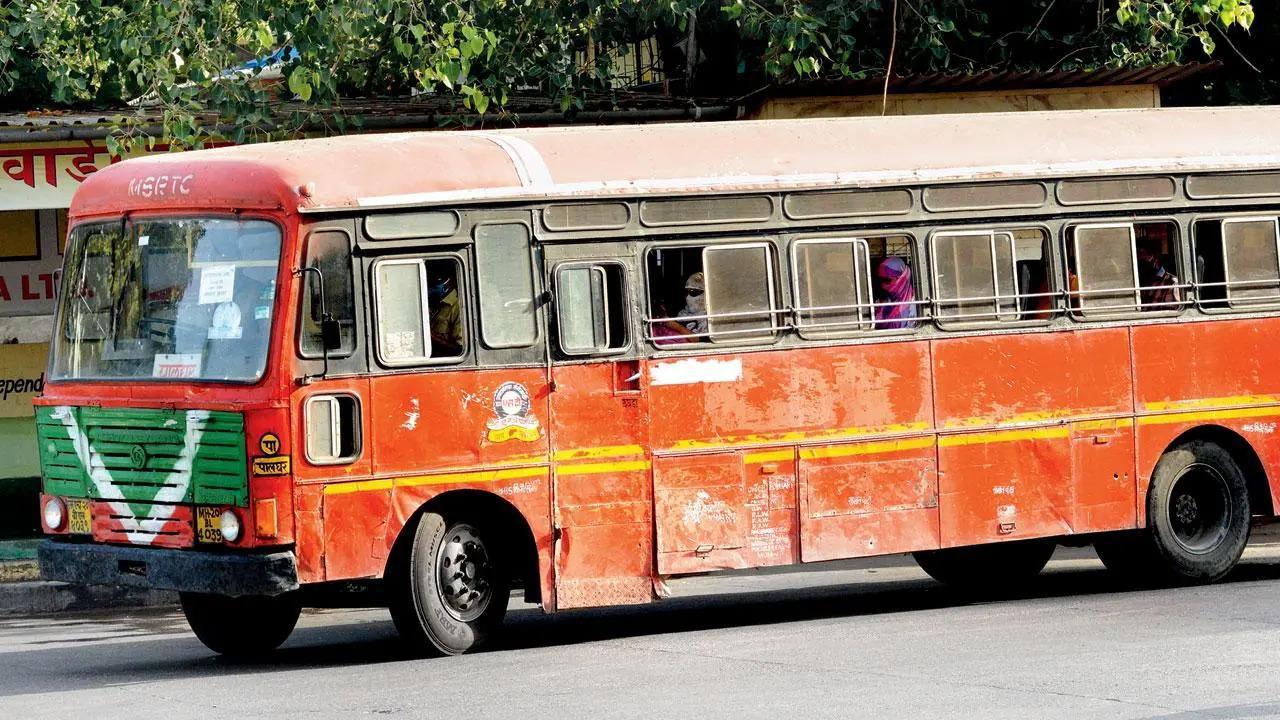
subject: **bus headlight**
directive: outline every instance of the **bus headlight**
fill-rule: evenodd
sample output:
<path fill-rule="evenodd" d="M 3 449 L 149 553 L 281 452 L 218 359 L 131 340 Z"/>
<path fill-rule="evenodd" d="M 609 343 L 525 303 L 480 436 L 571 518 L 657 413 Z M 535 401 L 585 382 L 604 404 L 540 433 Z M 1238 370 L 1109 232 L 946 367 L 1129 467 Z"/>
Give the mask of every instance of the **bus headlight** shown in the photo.
<path fill-rule="evenodd" d="M 220 515 L 220 531 L 224 540 L 229 543 L 235 543 L 241 538 L 242 532 L 242 525 L 239 517 L 233 510 L 227 509 Z"/>
<path fill-rule="evenodd" d="M 67 515 L 64 502 L 60 498 L 54 497 L 46 498 L 43 508 L 43 517 L 46 527 L 52 530 L 57 531 L 64 529 Z"/>

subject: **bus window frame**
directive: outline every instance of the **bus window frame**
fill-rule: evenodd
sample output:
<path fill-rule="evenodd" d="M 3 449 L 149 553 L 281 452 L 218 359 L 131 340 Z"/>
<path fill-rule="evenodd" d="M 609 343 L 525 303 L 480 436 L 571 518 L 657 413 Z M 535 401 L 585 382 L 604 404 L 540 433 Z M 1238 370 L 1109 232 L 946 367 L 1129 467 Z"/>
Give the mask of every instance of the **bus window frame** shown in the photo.
<path fill-rule="evenodd" d="M 317 226 L 309 230 L 300 253 L 300 265 L 305 269 L 313 236 L 329 232 L 340 233 L 346 236 L 348 244 L 348 252 L 347 256 L 352 286 L 352 324 L 353 342 L 350 351 L 344 352 L 335 350 L 315 352 L 309 352 L 303 347 L 304 327 L 306 320 L 306 301 L 310 279 L 308 273 L 303 273 L 300 280 L 299 295 L 294 343 L 298 357 L 305 360 L 320 360 L 327 355 L 330 360 L 347 359 L 356 356 L 360 349 L 363 330 L 360 320 L 362 314 L 360 305 L 361 291 L 359 276 L 360 270 L 354 250 L 355 246 L 352 235 L 344 226 Z M 328 305 L 328 298 L 326 298 L 326 310 Z"/>
<path fill-rule="evenodd" d="M 553 294 L 556 300 L 555 320 L 556 324 L 556 349 L 565 356 L 573 358 L 608 357 L 627 354 L 633 348 L 634 342 L 632 335 L 632 319 L 629 311 L 630 289 L 626 264 L 615 259 L 597 259 L 585 258 L 577 260 L 567 260 L 556 262 L 552 267 L 551 273 Z M 619 296 L 622 300 L 620 311 L 622 315 L 621 327 L 626 336 L 626 343 L 616 348 L 596 349 L 583 351 L 565 349 L 559 330 L 561 323 L 559 300 L 560 273 L 566 269 L 573 269 L 577 267 L 600 268 L 605 265 L 618 267 L 621 286 Z M 609 306 L 606 292 L 605 303 L 606 320 L 608 318 Z M 605 281 L 608 282 L 608 276 L 605 272 Z"/>
<path fill-rule="evenodd" d="M 789 244 L 788 258 L 793 302 L 791 309 L 794 329 L 799 337 L 808 340 L 825 340 L 859 336 L 876 331 L 874 317 L 875 302 L 873 294 L 868 236 L 860 235 L 794 238 Z M 835 323 L 836 327 L 819 323 L 805 323 L 800 320 L 802 312 L 815 312 L 813 307 L 799 305 L 803 296 L 800 283 L 798 252 L 803 245 L 852 245 L 855 249 L 854 278 L 855 306 L 839 308 L 846 311 L 852 309 L 858 317 L 855 321 Z M 865 262 L 865 273 L 859 273 L 857 265 L 858 260 L 856 248 L 860 248 Z M 868 300 L 865 308 L 860 300 L 864 297 L 864 289 Z M 870 315 L 870 319 L 862 319 L 864 309 Z M 876 333 L 893 332 L 883 330 Z"/>
<path fill-rule="evenodd" d="M 302 400 L 303 414 L 303 437 L 302 441 L 304 456 L 308 464 L 315 466 L 332 466 L 353 464 L 362 458 L 364 447 L 364 409 L 359 395 L 351 392 L 326 390 L 310 394 Z M 310 432 L 311 424 L 311 408 L 314 402 L 321 400 L 332 401 L 336 404 L 339 397 L 353 398 L 356 413 L 353 428 L 354 435 L 353 440 L 354 451 L 351 455 L 319 460 L 312 457 Z M 335 427 L 338 426 L 338 417 L 334 416 Z"/>
<path fill-rule="evenodd" d="M 1277 257 L 1280 258 L 1280 215 L 1254 215 L 1253 214 L 1215 218 L 1219 225 L 1222 253 L 1223 272 L 1226 308 L 1208 308 L 1209 312 L 1232 312 L 1237 313 L 1276 308 L 1280 303 L 1280 289 L 1274 299 L 1253 303 L 1233 301 L 1230 296 L 1230 268 L 1226 250 L 1226 226 L 1230 223 L 1240 224 L 1255 222 L 1268 222 L 1272 224 L 1277 250 Z M 1199 301 L 1199 295 L 1197 292 L 1197 306 L 1204 310 Z M 1202 218 L 1195 218 L 1192 224 L 1200 222 Z M 1193 243 L 1193 257 L 1195 257 L 1195 247 Z M 1196 278 L 1197 288 L 1200 279 Z M 1279 275 L 1280 267 L 1276 267 Z"/>
<path fill-rule="evenodd" d="M 1056 261 L 1054 256 L 1055 236 L 1054 229 L 1042 222 L 1000 224 L 976 228 L 945 226 L 932 229 L 927 235 L 929 262 L 930 295 L 927 306 L 930 312 L 928 319 L 941 331 L 956 332 L 984 329 L 1005 329 L 1046 326 L 1062 315 L 1063 309 L 1057 305 L 1061 291 L 1056 287 L 1058 283 Z M 999 310 L 997 298 L 980 300 L 993 303 L 993 311 L 984 313 L 986 318 L 968 319 L 942 316 L 937 310 L 940 303 L 937 257 L 935 243 L 936 237 L 979 236 L 991 236 L 1007 235 L 1010 240 L 1010 254 L 1013 264 L 1014 301 L 1016 306 L 1023 295 L 1017 271 L 1017 235 L 1018 231 L 1035 231 L 1040 233 L 1048 284 L 1047 290 L 1053 305 L 1046 310 L 1048 316 L 1040 319 L 1019 317 L 1027 312 L 1018 307 L 1011 311 Z M 999 286 L 994 243 L 992 249 L 992 269 L 996 287 Z M 974 299 L 956 298 L 946 302 L 974 302 Z M 1000 318 L 1011 314 L 1015 317 L 1008 320 Z"/>
<path fill-rule="evenodd" d="M 742 242 L 711 245 L 703 245 L 701 253 L 704 276 L 708 328 L 707 333 L 707 341 L 712 344 L 727 345 L 749 344 L 754 337 L 743 332 L 738 340 L 733 337 L 723 340 L 716 340 L 716 332 L 712 330 L 711 323 L 716 317 L 710 306 L 710 283 L 706 281 L 707 256 L 709 252 L 718 251 L 764 249 L 766 257 L 765 265 L 769 304 L 769 309 L 760 313 L 767 313 L 770 324 L 768 335 L 772 343 L 777 343 L 789 328 L 785 323 L 779 323 L 778 315 L 789 315 L 791 309 L 782 305 L 778 286 L 779 278 L 776 266 L 778 262 L 777 248 L 771 243 L 764 241 L 748 241 Z M 731 311 L 726 315 L 731 315 L 740 311 Z"/>
<path fill-rule="evenodd" d="M 651 350 L 659 353 L 672 352 L 684 354 L 697 350 L 708 351 L 718 349 L 716 345 L 730 347 L 765 347 L 778 345 L 792 328 L 787 324 L 777 323 L 776 316 L 791 314 L 791 308 L 785 304 L 784 288 L 778 287 L 782 277 L 777 266 L 780 255 L 779 244 L 783 235 L 772 234 L 753 238 L 739 236 L 732 238 L 689 238 L 674 242 L 655 242 L 639 245 L 638 267 L 642 268 L 645 316 L 640 319 L 642 331 L 641 341 Z M 658 344 L 652 334 L 654 316 L 652 282 L 649 270 L 649 257 L 653 251 L 699 248 L 703 251 L 710 246 L 723 247 L 744 245 L 765 246 L 769 255 L 769 273 L 772 310 L 775 325 L 768 342 L 761 342 L 755 338 L 744 338 L 745 342 L 732 342 L 711 343 L 710 338 L 710 327 L 706 336 L 698 336 L 697 342 Z"/>
<path fill-rule="evenodd" d="M 1102 314 L 1087 315 L 1082 307 L 1073 306 L 1071 300 L 1083 298 L 1086 292 L 1082 278 L 1079 291 L 1073 292 L 1067 282 L 1065 293 L 1068 299 L 1067 314 L 1076 322 L 1091 323 L 1140 318 L 1161 318 L 1176 317 L 1184 313 L 1192 304 L 1189 291 L 1195 289 L 1185 282 L 1183 227 L 1176 218 L 1164 215 L 1155 217 L 1139 217 L 1121 220 L 1106 220 L 1095 222 L 1065 223 L 1062 228 L 1062 250 L 1064 254 L 1064 274 L 1079 268 L 1079 236 L 1076 230 L 1083 228 L 1107 229 L 1112 228 L 1129 228 L 1130 246 L 1134 279 L 1132 287 L 1123 290 L 1132 292 L 1134 302 L 1133 307 L 1113 310 L 1104 310 Z M 1178 289 L 1183 295 L 1177 306 L 1169 309 L 1143 310 L 1141 297 L 1142 287 L 1139 279 L 1137 227 L 1139 225 L 1164 224 L 1172 226 L 1175 233 L 1172 240 L 1175 264 L 1175 275 L 1179 278 Z M 1067 241 L 1073 244 L 1075 267 L 1067 260 Z"/>
<path fill-rule="evenodd" d="M 481 220 L 474 223 L 469 232 L 471 250 L 474 254 L 477 291 L 476 315 L 479 332 L 476 339 L 485 349 L 494 350 L 525 349 L 536 347 L 543 341 L 543 328 L 544 322 L 540 315 L 542 304 L 539 300 L 540 293 L 539 260 L 535 251 L 536 239 L 532 222 L 524 218 L 495 218 Z M 525 234 L 526 250 L 529 262 L 529 277 L 532 294 L 529 299 L 532 310 L 533 335 L 528 342 L 505 343 L 499 344 L 491 343 L 486 336 L 487 325 L 483 308 L 479 300 L 483 295 L 485 290 L 484 286 L 480 244 L 478 235 L 484 227 L 495 226 L 519 225 L 524 228 Z"/>
<path fill-rule="evenodd" d="M 369 273 L 373 296 L 373 302 L 370 311 L 372 321 L 370 334 L 373 343 L 375 358 L 381 367 L 396 370 L 410 368 L 443 365 L 457 365 L 465 362 L 473 345 L 473 335 L 469 323 L 467 280 L 467 265 L 463 256 L 457 252 L 441 252 L 377 258 L 370 264 Z M 377 277 L 377 270 L 383 263 L 409 264 L 416 263 L 420 265 L 421 294 L 421 307 L 427 310 L 423 317 L 424 339 L 428 355 L 424 358 L 420 357 L 402 361 L 389 361 L 382 356 L 379 309 L 380 305 L 381 289 Z M 464 330 L 464 346 L 460 355 L 436 358 L 430 356 L 431 345 L 430 332 L 430 308 L 428 295 L 426 263 L 431 260 L 447 259 L 455 262 L 458 268 L 458 279 L 456 285 L 460 306 L 460 322 Z"/>

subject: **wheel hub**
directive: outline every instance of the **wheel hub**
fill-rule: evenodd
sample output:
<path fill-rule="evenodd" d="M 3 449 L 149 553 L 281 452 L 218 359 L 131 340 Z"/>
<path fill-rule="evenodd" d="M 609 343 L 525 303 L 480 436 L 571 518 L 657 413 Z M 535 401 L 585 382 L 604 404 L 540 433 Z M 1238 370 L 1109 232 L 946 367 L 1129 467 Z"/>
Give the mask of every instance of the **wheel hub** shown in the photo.
<path fill-rule="evenodd" d="M 1226 537 L 1232 518 L 1230 494 L 1225 479 L 1214 467 L 1198 463 L 1187 467 L 1175 481 L 1170 491 L 1168 518 L 1175 540 L 1189 552 L 1203 554 L 1213 551 Z"/>
<path fill-rule="evenodd" d="M 487 548 L 474 527 L 464 524 L 460 524 L 448 529 L 437 558 L 437 572 L 441 598 L 447 610 L 459 621 L 468 622 L 479 617 L 487 607 L 491 597 L 492 568 Z"/>

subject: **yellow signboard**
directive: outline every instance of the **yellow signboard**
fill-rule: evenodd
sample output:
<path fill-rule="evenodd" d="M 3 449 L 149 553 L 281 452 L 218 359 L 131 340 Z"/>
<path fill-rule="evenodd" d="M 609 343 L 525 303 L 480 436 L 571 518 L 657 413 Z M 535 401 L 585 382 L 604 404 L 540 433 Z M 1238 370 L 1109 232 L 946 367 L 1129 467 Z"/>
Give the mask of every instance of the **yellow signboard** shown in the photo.
<path fill-rule="evenodd" d="M 32 399 L 43 391 L 44 377 L 49 349 L 48 343 L 35 343 L 31 344 L 0 344 L 0 418 L 33 417 Z"/>

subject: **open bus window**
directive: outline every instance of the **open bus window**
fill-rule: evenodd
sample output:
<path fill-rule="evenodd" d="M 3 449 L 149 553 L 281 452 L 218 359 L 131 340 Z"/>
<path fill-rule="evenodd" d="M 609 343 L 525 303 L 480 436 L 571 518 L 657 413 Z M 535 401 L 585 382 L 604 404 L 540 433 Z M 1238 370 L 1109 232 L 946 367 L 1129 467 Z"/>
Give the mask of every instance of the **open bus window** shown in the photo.
<path fill-rule="evenodd" d="M 342 394 L 332 395 L 319 395 L 308 398 L 305 407 L 306 431 L 306 456 L 309 463 L 320 465 L 349 462 L 357 458 L 361 448 L 361 423 L 359 402 L 355 396 Z"/>
<path fill-rule="evenodd" d="M 798 306 L 796 310 L 799 329 L 803 336 L 817 338 L 834 337 L 860 331 L 909 329 L 915 326 L 919 314 L 912 238 L 903 234 L 885 237 L 814 239 L 796 240 L 792 246 L 792 269 Z"/>
<path fill-rule="evenodd" d="M 935 314 L 940 325 L 1048 320 L 1053 310 L 1053 293 L 1049 281 L 1048 234 L 1038 227 L 1007 230 L 940 232 L 931 238 L 932 245 L 935 292 Z"/>
<path fill-rule="evenodd" d="M 378 351 L 379 358 L 385 365 L 402 365 L 442 360 L 457 360 L 464 354 L 466 338 L 460 290 L 461 265 L 455 257 L 380 260 L 374 269 Z"/>
<path fill-rule="evenodd" d="M 707 341 L 718 343 L 747 342 L 776 336 L 778 305 L 771 244 L 765 243 L 742 243 L 711 246 L 654 248 L 648 255 L 648 273 L 651 316 L 648 322 L 650 338 L 659 348 Z"/>
<path fill-rule="evenodd" d="M 1277 229 L 1277 218 L 1272 217 L 1247 217 L 1197 221 L 1194 230 L 1194 250 L 1198 298 L 1203 308 L 1250 308 L 1280 303 L 1280 233 Z"/>
<path fill-rule="evenodd" d="M 1172 222 L 1156 221 L 1140 223 L 1113 223 L 1082 225 L 1069 228 L 1066 242 L 1068 279 L 1072 307 L 1084 318 L 1101 318 L 1141 312 L 1177 311 L 1183 306 L 1186 284 L 1179 279 L 1176 229 Z"/>
<path fill-rule="evenodd" d="M 187 217 L 149 219 L 125 224 L 80 226 L 71 234 L 60 311 L 61 325 L 53 350 L 53 375 L 60 379 L 188 379 L 254 381 L 264 373 L 274 302 L 281 234 L 276 224 L 259 220 Z"/>
<path fill-rule="evenodd" d="M 323 279 L 324 296 L 324 310 L 339 322 L 341 344 L 336 353 L 342 355 L 352 353 L 355 343 L 355 308 L 349 239 L 345 233 L 336 231 L 320 231 L 311 235 L 308 242 L 305 266 L 318 268 Z M 300 347 L 304 357 L 319 357 L 324 351 L 321 333 L 321 321 L 320 284 L 312 272 L 303 275 L 306 290 L 303 295 Z"/>
<path fill-rule="evenodd" d="M 475 248 L 479 288 L 481 332 L 485 345 L 492 348 L 530 347 L 537 339 L 537 329 L 532 262 L 530 251 L 528 227 L 520 223 L 484 224 L 475 229 Z"/>
<path fill-rule="evenodd" d="M 574 263 L 557 266 L 555 277 L 556 301 L 560 349 L 568 355 L 601 354 L 618 351 L 628 346 L 626 303 L 626 292 L 623 267 L 616 263 L 602 263 L 592 264 Z"/>

